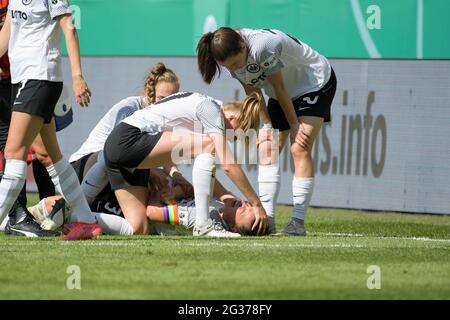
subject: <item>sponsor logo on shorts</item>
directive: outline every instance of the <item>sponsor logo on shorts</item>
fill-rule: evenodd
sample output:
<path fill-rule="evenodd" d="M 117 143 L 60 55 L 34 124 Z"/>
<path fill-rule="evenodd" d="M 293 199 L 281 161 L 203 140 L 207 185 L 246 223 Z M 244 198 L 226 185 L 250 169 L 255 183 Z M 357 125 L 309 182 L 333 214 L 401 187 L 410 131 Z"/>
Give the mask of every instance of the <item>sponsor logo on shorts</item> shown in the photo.
<path fill-rule="evenodd" d="M 316 104 L 318 100 L 319 96 L 315 96 L 314 99 L 311 99 L 311 97 L 304 97 L 303 100 L 304 101 L 309 104 Z"/>
<path fill-rule="evenodd" d="M 33 0 L 22 0 L 23 5 L 25 5 L 25 6 L 30 4 L 32 1 Z"/>

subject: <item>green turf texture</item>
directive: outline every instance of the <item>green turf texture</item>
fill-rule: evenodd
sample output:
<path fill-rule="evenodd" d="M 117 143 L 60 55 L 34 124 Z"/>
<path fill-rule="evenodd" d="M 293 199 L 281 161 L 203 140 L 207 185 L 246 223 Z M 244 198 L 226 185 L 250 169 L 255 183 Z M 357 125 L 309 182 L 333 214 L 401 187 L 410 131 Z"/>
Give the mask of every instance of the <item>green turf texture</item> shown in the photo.
<path fill-rule="evenodd" d="M 450 216 L 441 216 L 389 213 L 375 213 L 345 210 L 310 208 L 306 224 L 308 237 L 269 238 L 245 237 L 237 239 L 214 239 L 185 236 L 170 237 L 152 236 L 116 237 L 106 236 L 100 241 L 65 242 L 55 239 L 30 239 L 0 235 L 0 299 L 259 299 L 450 299 Z M 381 276 L 381 289 L 367 289 L 367 281 L 371 274 L 367 273 L 367 268 L 372 265 L 380 266 Z M 67 273 L 68 266 L 79 265 L 81 272 L 81 290 L 67 288 L 67 281 L 72 274 Z M 277 226 L 282 227 L 290 218 L 290 207 L 279 206 Z"/>

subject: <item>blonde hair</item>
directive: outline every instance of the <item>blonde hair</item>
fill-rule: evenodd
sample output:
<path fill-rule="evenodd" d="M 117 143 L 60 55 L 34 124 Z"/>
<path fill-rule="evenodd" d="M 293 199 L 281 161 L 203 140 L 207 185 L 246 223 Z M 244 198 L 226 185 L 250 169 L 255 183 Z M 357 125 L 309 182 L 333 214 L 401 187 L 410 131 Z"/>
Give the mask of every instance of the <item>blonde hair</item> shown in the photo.
<path fill-rule="evenodd" d="M 237 126 L 245 132 L 251 129 L 258 130 L 260 125 L 260 115 L 261 105 L 263 101 L 262 95 L 256 92 L 252 92 L 245 100 L 236 100 L 228 103 L 224 105 L 224 110 L 228 110 L 232 109 L 238 113 L 236 120 Z"/>
<path fill-rule="evenodd" d="M 176 84 L 179 88 L 179 82 L 178 78 L 174 72 L 170 69 L 166 68 L 166 66 L 160 62 L 156 64 L 149 72 L 145 80 L 144 86 L 144 90 L 148 105 L 154 104 L 155 100 L 155 89 L 157 84 L 161 82 L 166 82 Z"/>

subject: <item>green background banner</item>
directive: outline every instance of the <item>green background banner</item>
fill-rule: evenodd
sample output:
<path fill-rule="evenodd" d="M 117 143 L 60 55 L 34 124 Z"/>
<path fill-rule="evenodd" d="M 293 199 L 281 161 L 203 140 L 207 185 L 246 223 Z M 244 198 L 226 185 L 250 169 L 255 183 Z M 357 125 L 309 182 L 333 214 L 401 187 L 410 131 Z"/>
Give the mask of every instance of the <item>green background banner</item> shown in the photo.
<path fill-rule="evenodd" d="M 361 58 L 450 59 L 450 49 L 449 40 L 450 20 L 447 16 L 450 12 L 450 0 L 444 0 L 134 0 L 130 1 L 108 0 L 71 0 L 75 18 L 78 23 L 82 55 L 133 56 L 194 56 L 196 43 L 205 30 L 212 30 L 219 26 L 262 28 L 277 28 L 298 37 L 326 56 L 338 58 Z"/>

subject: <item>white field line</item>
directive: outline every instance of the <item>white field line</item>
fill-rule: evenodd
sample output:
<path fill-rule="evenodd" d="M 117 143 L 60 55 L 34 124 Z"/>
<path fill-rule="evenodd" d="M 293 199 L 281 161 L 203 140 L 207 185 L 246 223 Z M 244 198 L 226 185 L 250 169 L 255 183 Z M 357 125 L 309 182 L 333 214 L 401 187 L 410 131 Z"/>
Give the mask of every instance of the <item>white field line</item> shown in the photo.
<path fill-rule="evenodd" d="M 183 246 L 196 247 L 233 247 L 244 248 L 242 247 L 255 248 L 259 247 L 262 248 L 364 248 L 368 245 L 360 244 L 306 244 L 302 243 L 292 244 L 281 244 L 259 243 L 254 243 L 232 242 L 216 242 L 194 243 L 176 243 L 176 246 L 185 247 Z"/>
<path fill-rule="evenodd" d="M 368 238 L 386 240 L 400 240 L 443 243 L 450 244 L 450 239 L 436 239 L 425 237 L 394 237 L 372 236 L 360 234 L 344 233 L 308 232 L 311 237 L 305 237 L 298 238 L 300 243 L 270 243 L 270 238 L 263 239 L 264 242 L 255 242 L 245 243 L 239 240 L 235 242 L 229 239 L 219 242 L 215 239 L 210 239 L 215 241 L 200 243 L 191 243 L 184 241 L 178 241 L 174 240 L 173 246 L 209 247 L 213 246 L 222 247 L 250 247 L 255 248 L 259 247 L 264 248 L 363 248 L 369 246 L 365 244 L 334 243 L 326 244 L 302 243 L 300 241 L 309 240 L 313 240 L 315 236 L 331 237 L 354 238 Z M 51 242 L 51 245 L 56 245 L 69 246 L 75 243 L 77 246 L 94 247 L 144 247 L 148 245 L 147 241 L 141 239 L 136 241 L 131 238 L 125 240 L 89 241 L 73 242 L 69 241 Z M 35 246 L 37 242 L 32 240 L 14 243 L 14 246 Z M 0 247 L 7 247 L 11 246 L 11 242 L 0 242 Z M 261 240 L 257 238 L 254 238 L 249 241 Z M 152 236 L 148 239 L 155 239 Z M 280 237 L 275 238 L 280 240 Z"/>
<path fill-rule="evenodd" d="M 325 236 L 334 237 L 364 237 L 380 239 L 393 240 L 405 240 L 422 241 L 437 242 L 450 243 L 450 239 L 437 239 L 426 237 L 397 237 L 393 236 L 389 237 L 383 236 L 372 236 L 360 234 L 344 233 L 336 233 L 316 232 L 310 232 L 309 235 Z"/>
<path fill-rule="evenodd" d="M 293 243 L 285 244 L 271 244 L 270 242 L 258 243 L 230 242 L 226 240 L 222 242 L 212 241 L 214 242 L 196 243 L 188 243 L 184 241 L 181 242 L 177 241 L 172 246 L 179 247 L 228 247 L 271 248 L 363 248 L 368 246 L 364 244 L 343 244 L 339 243 L 331 244 L 307 244 L 303 243 L 291 244 Z M 122 240 L 117 240 L 122 242 L 103 241 L 84 241 L 76 243 L 77 247 L 81 246 L 90 247 L 143 247 L 147 246 L 145 242 L 139 243 L 133 242 L 133 240 L 125 242 Z M 29 241 L 31 242 L 25 242 L 15 243 L 14 246 L 32 246 L 36 245 L 36 242 Z M 56 244 L 65 246 L 74 244 L 72 242 L 66 242 L 62 241 Z M 5 246 L 9 247 L 12 243 L 0 243 L 0 247 Z"/>

